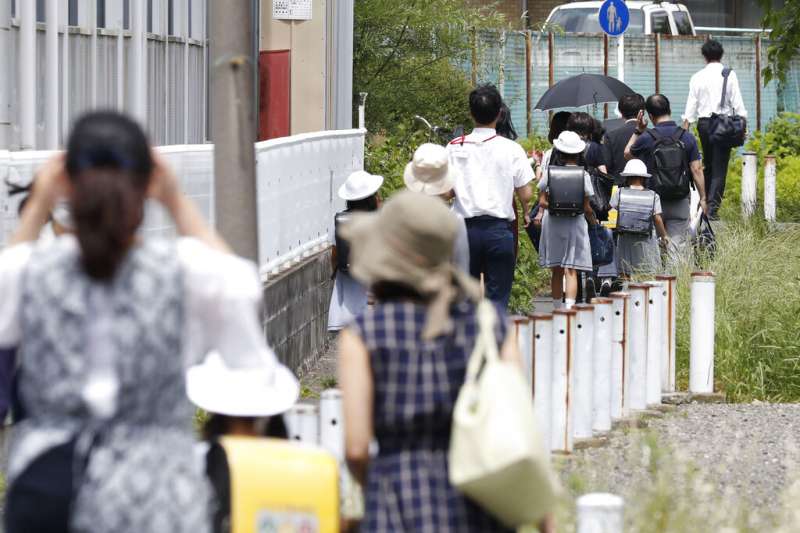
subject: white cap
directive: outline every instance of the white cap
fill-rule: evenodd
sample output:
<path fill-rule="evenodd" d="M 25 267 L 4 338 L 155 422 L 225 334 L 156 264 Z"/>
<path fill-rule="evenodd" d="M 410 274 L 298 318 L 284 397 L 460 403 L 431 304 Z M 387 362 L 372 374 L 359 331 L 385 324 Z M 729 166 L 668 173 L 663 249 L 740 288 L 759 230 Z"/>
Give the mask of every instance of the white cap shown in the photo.
<path fill-rule="evenodd" d="M 446 150 L 443 146 L 427 143 L 420 146 L 415 152 L 412 161 L 406 166 L 404 174 L 404 181 L 408 189 L 412 191 L 434 196 L 446 193 L 453 189 L 456 180 L 459 175 L 459 171 L 449 165 L 449 158 Z"/>
<path fill-rule="evenodd" d="M 570 131 L 563 131 L 553 143 L 555 148 L 560 152 L 567 154 L 580 154 L 585 150 L 586 144 L 577 133 Z"/>
<path fill-rule="evenodd" d="M 341 199 L 348 201 L 354 201 L 367 198 L 375 194 L 380 188 L 384 180 L 382 176 L 373 175 L 363 170 L 359 170 L 351 174 L 338 190 L 338 194 Z"/>
<path fill-rule="evenodd" d="M 625 167 L 623 171 L 620 175 L 623 177 L 639 177 L 648 178 L 652 176 L 646 171 L 648 170 L 645 164 L 642 160 L 636 159 L 632 159 L 627 162 Z"/>
<path fill-rule="evenodd" d="M 228 368 L 217 352 L 211 352 L 203 363 L 189 368 L 186 373 L 186 386 L 187 396 L 193 404 L 211 413 L 233 416 L 252 417 L 267 417 L 282 413 L 290 409 L 299 398 L 299 382 L 291 371 L 275 359 L 272 363 L 254 368 Z"/>

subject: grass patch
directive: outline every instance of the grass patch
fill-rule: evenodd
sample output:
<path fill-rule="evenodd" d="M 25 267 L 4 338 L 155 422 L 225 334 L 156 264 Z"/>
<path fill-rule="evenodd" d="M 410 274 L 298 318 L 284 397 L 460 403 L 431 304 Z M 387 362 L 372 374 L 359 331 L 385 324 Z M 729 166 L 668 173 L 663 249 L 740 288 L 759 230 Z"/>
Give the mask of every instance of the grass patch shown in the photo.
<path fill-rule="evenodd" d="M 777 231 L 758 221 L 727 220 L 723 231 L 718 232 L 718 252 L 705 266 L 716 274 L 716 322 L 715 375 L 717 390 L 724 391 L 731 401 L 749 401 L 756 399 L 777 402 L 800 401 L 800 267 L 800 230 L 793 229 Z M 690 274 L 694 266 L 688 261 L 678 268 L 678 383 L 683 389 L 687 388 L 689 373 L 690 311 Z"/>

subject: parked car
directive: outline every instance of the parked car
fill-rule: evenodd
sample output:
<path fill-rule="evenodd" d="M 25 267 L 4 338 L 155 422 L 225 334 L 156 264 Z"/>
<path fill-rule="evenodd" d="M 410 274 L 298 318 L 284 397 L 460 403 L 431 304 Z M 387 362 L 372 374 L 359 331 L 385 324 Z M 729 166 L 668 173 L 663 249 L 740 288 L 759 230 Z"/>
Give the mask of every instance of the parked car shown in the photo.
<path fill-rule="evenodd" d="M 654 34 L 658 33 L 670 35 L 695 35 L 695 27 L 688 9 L 680 3 L 637 0 L 628 0 L 626 4 L 630 12 L 629 24 L 626 34 Z M 564 4 L 556 7 L 547 19 L 547 23 L 558 26 L 568 33 L 597 33 L 602 31 L 599 22 L 599 11 L 604 1 L 580 1 Z"/>

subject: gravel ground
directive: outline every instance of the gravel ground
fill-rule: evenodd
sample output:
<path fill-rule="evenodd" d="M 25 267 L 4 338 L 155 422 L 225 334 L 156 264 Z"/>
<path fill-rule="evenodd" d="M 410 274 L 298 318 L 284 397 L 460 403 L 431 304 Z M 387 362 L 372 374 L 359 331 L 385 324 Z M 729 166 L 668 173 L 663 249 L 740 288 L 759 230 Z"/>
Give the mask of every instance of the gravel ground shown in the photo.
<path fill-rule="evenodd" d="M 336 335 L 330 334 L 328 341 L 328 348 L 313 365 L 301 374 L 300 379 L 302 388 L 301 393 L 304 399 L 318 399 L 320 392 L 332 386 L 335 386 L 337 373 L 336 340 Z"/>
<path fill-rule="evenodd" d="M 649 420 L 647 430 L 615 430 L 606 446 L 577 451 L 564 465 L 562 479 L 577 492 L 600 490 L 630 496 L 640 486 L 633 480 L 654 479 L 656 469 L 674 470 L 675 484 L 684 483 L 683 474 L 694 472 L 714 489 L 707 494 L 718 504 L 733 509 L 745 507 L 760 511 L 777 512 L 781 505 L 781 498 L 789 485 L 800 478 L 798 443 L 800 435 L 800 405 L 755 403 L 751 404 L 693 404 L 681 406 L 663 417 Z M 654 470 L 653 455 L 659 455 L 658 467 Z"/>

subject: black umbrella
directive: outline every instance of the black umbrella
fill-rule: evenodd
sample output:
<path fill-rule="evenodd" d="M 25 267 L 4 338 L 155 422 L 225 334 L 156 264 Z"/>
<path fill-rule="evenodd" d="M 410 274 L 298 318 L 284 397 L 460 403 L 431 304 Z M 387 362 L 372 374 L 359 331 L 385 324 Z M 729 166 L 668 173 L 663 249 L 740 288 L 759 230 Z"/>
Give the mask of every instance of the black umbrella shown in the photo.
<path fill-rule="evenodd" d="M 602 103 L 617 102 L 621 96 L 635 93 L 632 89 L 618 80 L 608 76 L 584 73 L 562 80 L 546 91 L 537 104 L 534 109 L 546 111 L 551 109 L 579 107 Z"/>

